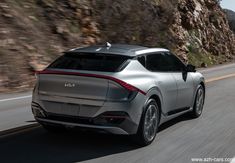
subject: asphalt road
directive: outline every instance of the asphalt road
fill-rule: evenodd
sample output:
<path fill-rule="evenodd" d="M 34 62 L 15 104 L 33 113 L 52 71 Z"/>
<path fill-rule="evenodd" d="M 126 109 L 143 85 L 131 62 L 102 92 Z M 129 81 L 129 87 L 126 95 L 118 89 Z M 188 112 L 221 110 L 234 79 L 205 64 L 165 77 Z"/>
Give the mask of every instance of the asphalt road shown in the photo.
<path fill-rule="evenodd" d="M 127 163 L 131 162 L 146 163 L 190 163 L 192 158 L 231 158 L 235 156 L 235 77 L 231 77 L 218 80 L 218 77 L 224 76 L 235 73 L 235 64 L 231 64 L 224 66 L 216 67 L 204 70 L 200 70 L 210 82 L 207 84 L 206 101 L 203 114 L 199 119 L 190 119 L 185 115 L 177 118 L 161 126 L 160 130 L 154 142 L 149 146 L 141 148 L 131 142 L 129 137 L 104 134 L 99 134 L 91 132 L 85 132 L 71 131 L 67 133 L 53 134 L 48 133 L 40 127 L 0 138 L 0 162 L 6 163 L 11 162 L 21 162 L 25 163 L 30 162 L 55 162 L 59 163 L 62 162 L 69 163 L 82 161 L 87 162 L 103 163 L 105 162 L 120 163 L 122 162 Z M 20 121 L 27 124 L 30 119 L 30 97 L 21 99 L 4 100 L 11 98 L 16 98 L 20 95 L 5 95 L 0 97 L 0 127 L 7 125 L 1 125 L 5 120 L 13 124 Z M 25 118 L 19 109 L 20 105 L 24 113 L 25 111 Z M 15 112 L 16 110 L 23 116 L 18 116 Z M 19 96 L 28 96 L 27 92 L 26 94 Z"/>
<path fill-rule="evenodd" d="M 4 94 L 0 95 L 0 132 L 5 130 L 14 128 L 26 125 L 28 125 L 32 124 L 33 120 L 34 120 L 32 115 L 30 107 L 31 101 L 31 92 L 26 92 L 26 93 L 6 94 Z"/>

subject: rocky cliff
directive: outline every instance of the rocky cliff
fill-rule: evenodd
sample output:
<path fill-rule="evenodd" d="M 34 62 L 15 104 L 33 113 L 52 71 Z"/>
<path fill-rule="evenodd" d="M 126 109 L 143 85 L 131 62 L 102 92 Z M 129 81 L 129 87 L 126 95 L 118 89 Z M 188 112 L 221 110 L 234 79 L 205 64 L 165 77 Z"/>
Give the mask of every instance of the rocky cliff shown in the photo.
<path fill-rule="evenodd" d="M 192 62 L 198 66 L 202 65 L 213 64 L 230 60 L 235 53 L 234 34 L 229 30 L 228 22 L 224 13 L 216 0 L 155 0 L 149 1 L 137 0 L 123 0 L 120 2 L 111 2 L 108 0 L 103 0 L 102 3 L 98 2 L 91 7 L 95 10 L 94 16 L 102 30 L 101 35 L 101 41 L 110 40 L 113 42 L 126 42 L 136 44 L 142 44 L 148 46 L 166 47 L 172 50 L 183 59 Z"/>
<path fill-rule="evenodd" d="M 224 10 L 224 11 L 227 17 L 229 24 L 231 30 L 235 33 L 235 12 L 231 10 L 225 9 Z"/>
<path fill-rule="evenodd" d="M 34 82 L 33 71 L 41 69 L 65 50 L 70 48 L 95 44 L 100 44 L 108 41 L 112 43 L 126 43 L 143 45 L 153 47 L 165 47 L 171 49 L 184 60 L 191 62 L 199 66 L 204 66 L 212 64 L 216 64 L 231 60 L 235 52 L 235 39 L 234 35 L 229 28 L 228 22 L 224 13 L 216 0 L 122 0 L 118 1 L 104 0 L 63 0 L 59 1 L 51 0 L 2 0 L 0 3 L 0 91 L 7 91 L 12 88 L 25 89 L 31 88 Z"/>

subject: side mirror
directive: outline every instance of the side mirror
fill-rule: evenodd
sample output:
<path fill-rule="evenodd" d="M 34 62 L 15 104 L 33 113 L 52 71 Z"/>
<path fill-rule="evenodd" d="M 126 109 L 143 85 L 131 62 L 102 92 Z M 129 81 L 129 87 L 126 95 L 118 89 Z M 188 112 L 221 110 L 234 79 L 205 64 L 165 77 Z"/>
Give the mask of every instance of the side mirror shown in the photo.
<path fill-rule="evenodd" d="M 188 64 L 186 67 L 186 71 L 189 72 L 196 72 L 196 67 L 194 65 Z"/>

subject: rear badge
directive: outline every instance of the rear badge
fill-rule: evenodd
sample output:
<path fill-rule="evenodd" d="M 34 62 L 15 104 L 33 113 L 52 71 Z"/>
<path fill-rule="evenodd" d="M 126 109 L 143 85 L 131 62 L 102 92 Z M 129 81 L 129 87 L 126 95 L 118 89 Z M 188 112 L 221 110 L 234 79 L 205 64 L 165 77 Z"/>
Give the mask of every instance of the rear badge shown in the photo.
<path fill-rule="evenodd" d="M 72 88 L 76 86 L 76 84 L 74 83 L 65 83 L 64 86 L 70 88 Z"/>

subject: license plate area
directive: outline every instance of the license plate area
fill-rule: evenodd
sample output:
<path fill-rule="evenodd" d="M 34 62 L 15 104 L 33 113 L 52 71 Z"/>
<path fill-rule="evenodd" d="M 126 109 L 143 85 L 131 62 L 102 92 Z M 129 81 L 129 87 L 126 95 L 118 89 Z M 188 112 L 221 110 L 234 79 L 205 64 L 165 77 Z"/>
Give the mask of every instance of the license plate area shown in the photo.
<path fill-rule="evenodd" d="M 76 104 L 66 103 L 61 103 L 55 102 L 43 101 L 44 105 L 45 111 L 50 113 L 57 114 L 72 116 L 79 116 L 80 109 L 80 105 Z"/>

